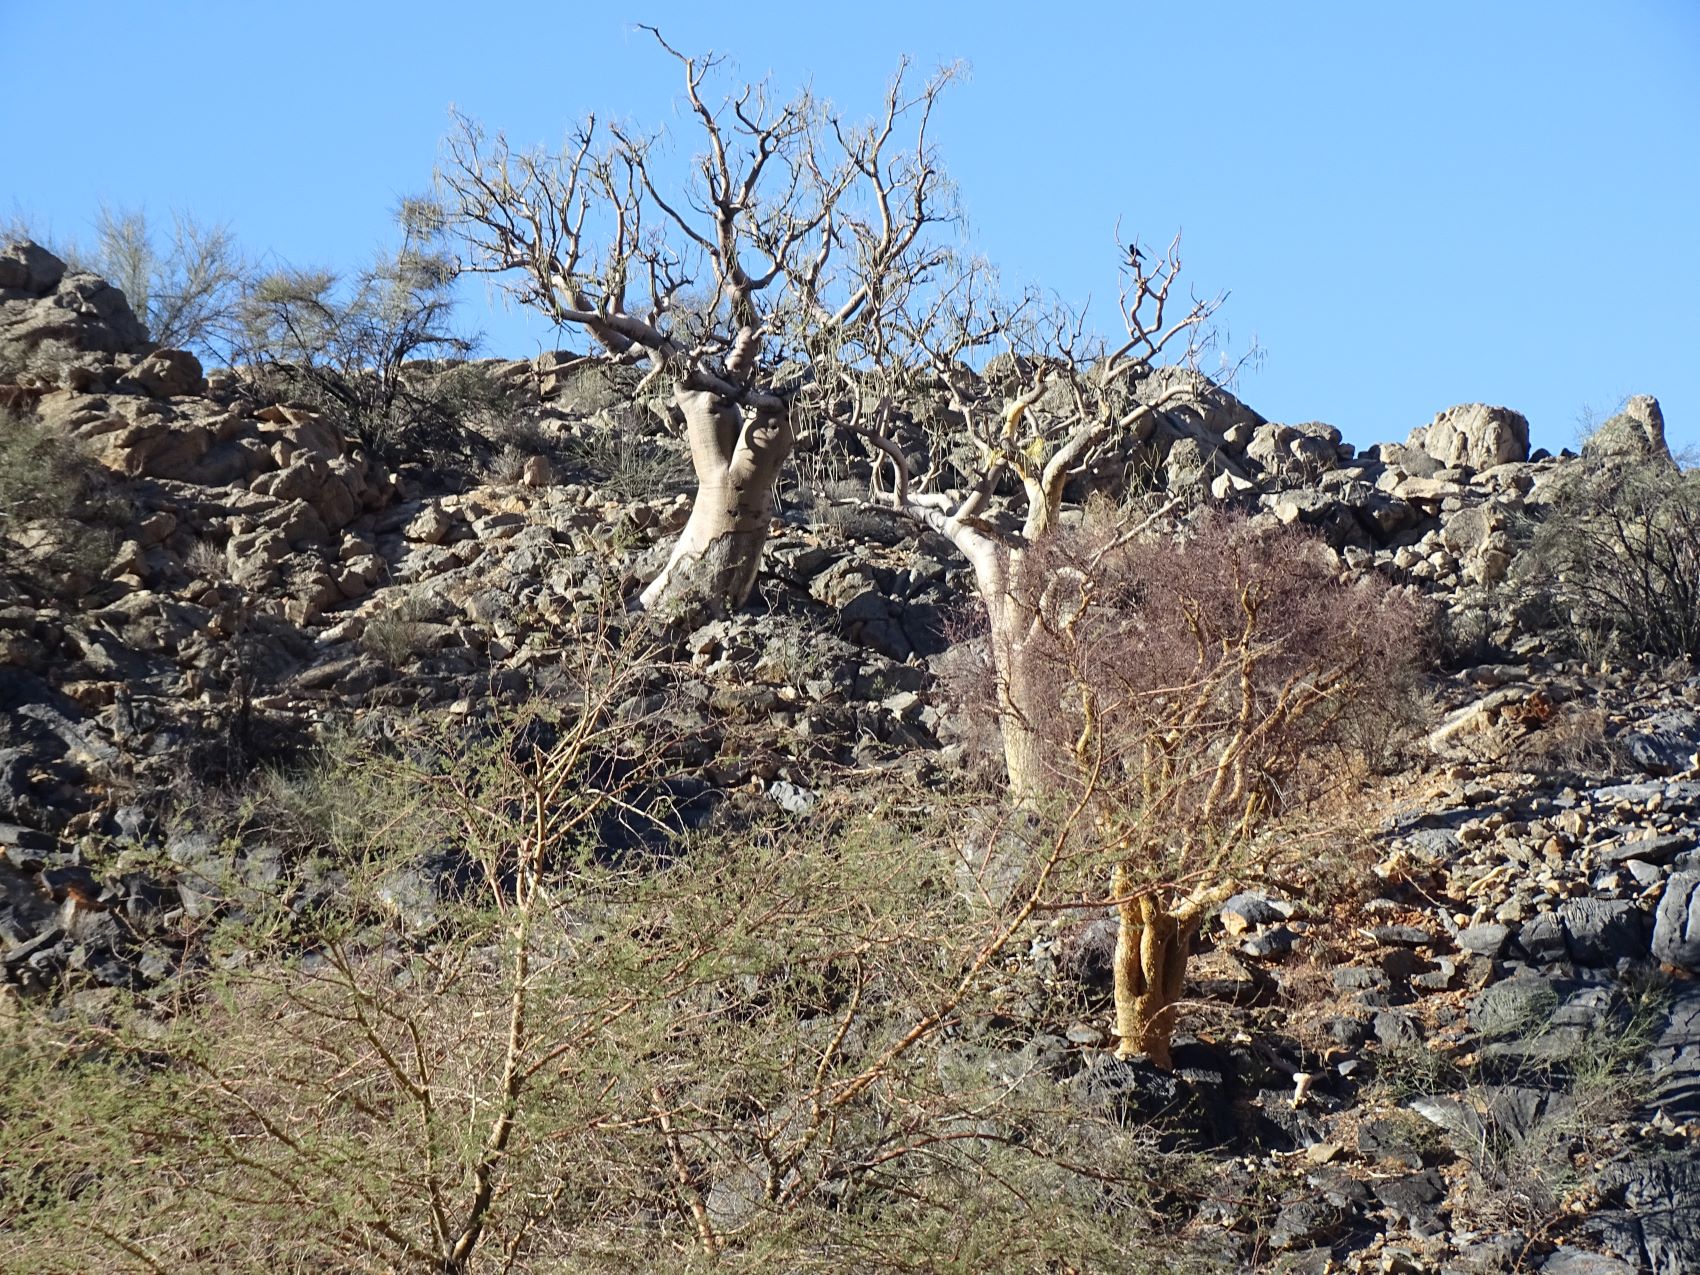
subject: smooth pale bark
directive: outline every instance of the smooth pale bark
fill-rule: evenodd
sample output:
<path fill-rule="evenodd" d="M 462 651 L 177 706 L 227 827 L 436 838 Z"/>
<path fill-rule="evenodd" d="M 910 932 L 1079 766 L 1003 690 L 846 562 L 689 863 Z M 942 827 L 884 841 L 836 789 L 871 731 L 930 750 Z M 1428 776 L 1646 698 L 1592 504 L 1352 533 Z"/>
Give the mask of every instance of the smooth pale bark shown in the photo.
<path fill-rule="evenodd" d="M 1001 596 L 984 596 L 988 615 L 999 725 L 1011 798 L 1018 807 L 1035 809 L 1045 796 L 1047 771 L 1042 744 L 1035 726 L 1046 709 L 1039 697 L 1038 680 L 1027 656 L 1027 633 L 1031 620 L 1031 613 L 1006 592 Z"/>
<path fill-rule="evenodd" d="M 698 483 L 692 510 L 664 569 L 643 592 L 638 603 L 647 610 L 670 606 L 701 609 L 712 614 L 725 614 L 745 604 L 754 588 L 771 522 L 773 488 L 794 441 L 789 412 L 784 406 L 741 408 L 707 391 L 675 389 L 675 401 L 685 416 L 687 438 Z"/>

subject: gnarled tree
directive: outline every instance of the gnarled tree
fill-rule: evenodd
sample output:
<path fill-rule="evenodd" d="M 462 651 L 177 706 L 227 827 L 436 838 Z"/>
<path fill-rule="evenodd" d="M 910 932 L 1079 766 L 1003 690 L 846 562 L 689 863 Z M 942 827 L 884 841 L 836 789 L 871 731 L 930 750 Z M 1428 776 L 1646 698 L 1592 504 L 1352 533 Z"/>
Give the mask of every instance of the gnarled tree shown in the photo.
<path fill-rule="evenodd" d="M 1160 257 L 1150 260 L 1135 244 L 1122 268 L 1120 307 L 1125 336 L 1113 345 L 1085 333 L 1082 318 L 1030 296 L 1012 304 L 998 302 L 985 271 L 972 267 L 893 323 L 886 372 L 898 385 L 870 414 L 857 413 L 851 425 L 890 459 L 893 476 L 888 498 L 895 509 L 946 537 L 971 565 L 989 625 L 1002 742 L 1012 795 L 1022 804 L 1036 803 L 1049 788 L 1052 764 L 1038 744 L 1035 724 L 1052 709 L 1035 697 L 1036 672 L 1029 657 L 1052 582 L 1023 570 L 1024 559 L 1056 528 L 1066 492 L 1112 445 L 1151 437 L 1159 429 L 1186 430 L 1185 418 L 1167 412 L 1195 395 L 1201 377 L 1169 375 L 1159 362 L 1166 356 L 1189 370 L 1212 340 L 1208 323 L 1224 298 L 1173 297 L 1181 266 L 1178 236 Z M 978 454 L 965 489 L 934 489 L 942 468 L 937 455 L 926 475 L 917 478 L 891 427 L 897 403 L 941 395 Z M 981 372 L 970 362 L 1000 350 Z"/>
<path fill-rule="evenodd" d="M 635 365 L 672 386 L 699 482 L 691 514 L 664 570 L 642 593 L 641 605 L 684 604 L 722 611 L 742 605 L 753 588 L 772 513 L 772 487 L 793 446 L 800 412 L 817 384 L 811 365 L 864 363 L 885 322 L 950 254 L 929 232 L 955 213 L 927 133 L 931 113 L 953 70 L 942 70 L 915 88 L 900 67 L 872 124 L 850 125 L 806 92 L 777 103 L 765 85 L 745 85 L 714 101 L 706 86 L 720 59 L 687 57 L 650 30 L 683 70 L 688 111 L 702 148 L 683 183 L 672 185 L 656 137 L 589 119 L 560 155 L 518 150 L 460 117 L 441 176 L 450 213 L 471 246 L 467 270 L 498 275 L 519 300 L 592 337 L 598 358 Z"/>
<path fill-rule="evenodd" d="M 901 339 L 909 360 L 889 369 L 897 387 L 853 423 L 890 461 L 892 507 L 947 538 L 971 565 L 988 623 L 988 679 L 1014 803 L 1062 821 L 1067 849 L 1047 907 L 1113 907 L 1120 921 L 1113 970 L 1118 1049 L 1167 1065 L 1189 945 L 1203 917 L 1241 882 L 1271 818 L 1301 794 L 1315 758 L 1364 689 L 1393 674 L 1409 643 L 1415 616 L 1385 585 L 1343 583 L 1323 546 L 1292 533 L 1269 535 L 1230 520 L 1164 542 L 1147 534 L 1183 501 L 1178 491 L 1147 518 L 1124 514 L 1087 525 L 1062 517 L 1070 488 L 1117 444 L 1166 432 L 1214 447 L 1179 407 L 1214 388 L 1192 368 L 1219 299 L 1170 303 L 1179 268 L 1178 242 L 1154 260 L 1130 249 L 1120 298 L 1126 336 L 1112 347 L 1084 338 L 1079 320 L 1031 302 L 998 308 L 972 272 L 909 317 Z M 941 462 L 919 478 L 896 430 L 898 396 L 945 395 L 956 427 L 966 428 L 977 452 L 965 488 L 938 489 Z M 996 342 L 1004 352 L 976 372 L 967 359 Z M 1179 356 L 1181 369 L 1159 367 L 1163 356 Z M 930 387 L 907 369 L 929 367 Z"/>

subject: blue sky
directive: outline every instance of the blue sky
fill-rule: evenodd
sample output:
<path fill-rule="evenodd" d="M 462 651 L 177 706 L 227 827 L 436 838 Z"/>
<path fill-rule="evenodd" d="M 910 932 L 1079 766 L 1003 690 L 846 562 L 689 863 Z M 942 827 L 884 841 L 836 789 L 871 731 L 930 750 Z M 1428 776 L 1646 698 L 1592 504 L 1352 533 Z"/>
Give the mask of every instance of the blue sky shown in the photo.
<path fill-rule="evenodd" d="M 427 187 L 451 103 L 518 142 L 557 142 L 585 112 L 657 125 L 678 122 L 676 70 L 632 23 L 658 23 L 677 47 L 728 53 L 742 76 L 813 88 L 855 114 L 868 112 L 900 55 L 971 66 L 940 108 L 938 141 L 971 217 L 972 242 L 1012 280 L 1039 282 L 1074 300 L 1114 297 L 1117 223 L 1151 241 L 1183 228 L 1187 275 L 1201 292 L 1231 291 L 1224 315 L 1237 348 L 1256 338 L 1266 358 L 1237 388 L 1271 419 L 1331 421 L 1359 444 L 1401 437 L 1449 404 L 1486 399 L 1527 413 L 1538 445 L 1573 443 L 1583 417 L 1643 391 L 1661 398 L 1674 446 L 1700 443 L 1700 5 L 1690 0 L 1359 3 L 903 4 L 874 0 L 814 9 L 794 3 L 446 3 L 439 0 L 252 3 L 1 0 L 0 218 L 16 210 L 55 234 L 86 237 L 99 201 L 228 222 L 246 247 L 295 265 L 357 266 L 388 241 L 395 200 Z M 492 353 L 523 355 L 554 342 L 544 324 L 488 304 L 475 287 L 465 315 Z"/>

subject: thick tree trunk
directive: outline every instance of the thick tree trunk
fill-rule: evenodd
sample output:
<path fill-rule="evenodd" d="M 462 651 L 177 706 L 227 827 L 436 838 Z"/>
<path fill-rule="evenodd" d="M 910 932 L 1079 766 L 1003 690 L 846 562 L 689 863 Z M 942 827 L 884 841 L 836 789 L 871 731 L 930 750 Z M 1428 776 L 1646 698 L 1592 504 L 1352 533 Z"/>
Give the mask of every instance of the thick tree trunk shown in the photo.
<path fill-rule="evenodd" d="M 703 391 L 675 390 L 675 400 L 683 412 L 698 486 L 691 513 L 664 569 L 641 594 L 638 605 L 647 610 L 672 606 L 721 616 L 745 604 L 754 588 L 772 517 L 772 489 L 794 442 L 788 413 L 781 409 L 747 411 Z"/>
<path fill-rule="evenodd" d="M 1193 926 L 1163 910 L 1149 895 L 1125 898 L 1128 885 L 1124 870 L 1116 870 L 1113 887 L 1120 901 L 1118 935 L 1113 964 L 1113 983 L 1119 1058 L 1141 1053 L 1155 1065 L 1168 1070 L 1172 1065 L 1171 1049 Z"/>
<path fill-rule="evenodd" d="M 1026 630 L 1030 617 L 1007 592 L 1000 596 L 985 596 L 989 622 L 999 726 L 1011 798 L 1018 807 L 1036 808 L 1046 795 L 1048 770 L 1036 726 L 1044 710 L 1035 672 L 1026 658 Z"/>

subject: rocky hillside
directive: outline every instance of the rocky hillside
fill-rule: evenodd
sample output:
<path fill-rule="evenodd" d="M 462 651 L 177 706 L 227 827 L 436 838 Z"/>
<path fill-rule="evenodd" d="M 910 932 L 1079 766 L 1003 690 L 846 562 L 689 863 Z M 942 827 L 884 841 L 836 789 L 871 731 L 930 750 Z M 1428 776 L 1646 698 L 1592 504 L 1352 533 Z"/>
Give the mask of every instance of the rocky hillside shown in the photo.
<path fill-rule="evenodd" d="M 1232 899 L 1202 937 L 1173 1076 L 1112 1059 L 1103 1017 L 1035 1008 L 975 1065 L 1036 1067 L 1086 1106 L 1159 1129 L 1212 1162 L 1216 1185 L 1188 1219 L 1237 1269 L 1587 1273 L 1700 1271 L 1700 676 L 1688 665 L 1584 663 L 1535 612 L 1506 605 L 1523 529 L 1582 458 L 1530 453 L 1527 421 L 1503 406 L 1458 405 L 1398 442 L 1356 451 L 1331 425 L 1274 423 L 1202 380 L 1191 401 L 1125 457 L 1167 489 L 1315 529 L 1349 572 L 1377 571 L 1431 594 L 1442 613 L 1442 662 L 1388 738 L 1385 771 L 1354 798 L 1363 881 L 1332 896 L 1269 881 Z M 13 1009 L 96 995 L 164 996 L 206 962 L 207 932 L 259 894 L 311 890 L 283 843 L 246 834 L 219 801 L 348 732 L 371 739 L 417 721 L 475 723 L 552 691 L 569 651 L 609 627 L 689 512 L 688 467 L 659 415 L 561 356 L 474 365 L 512 404 L 481 473 L 402 453 L 380 458 L 307 406 L 259 400 L 230 372 L 208 376 L 190 353 L 150 348 L 121 293 L 26 243 L 0 254 L 0 545 L 0 960 Z M 773 808 L 806 823 L 822 799 L 868 775 L 897 777 L 923 794 L 982 764 L 984 725 L 959 719 L 939 685 L 973 593 L 949 547 L 856 498 L 868 471 L 852 455 L 786 484 L 752 608 L 664 638 L 682 667 L 670 781 L 688 820 L 710 824 L 722 808 Z M 1105 923 L 1034 940 L 1014 978 L 1087 984 L 1101 977 Z M 1593 439 L 1589 461 L 1669 459 L 1657 401 L 1637 397 Z M 449 896 L 455 865 L 421 859 L 387 897 L 415 918 Z M 58 478 L 26 484 L 27 465 Z"/>

